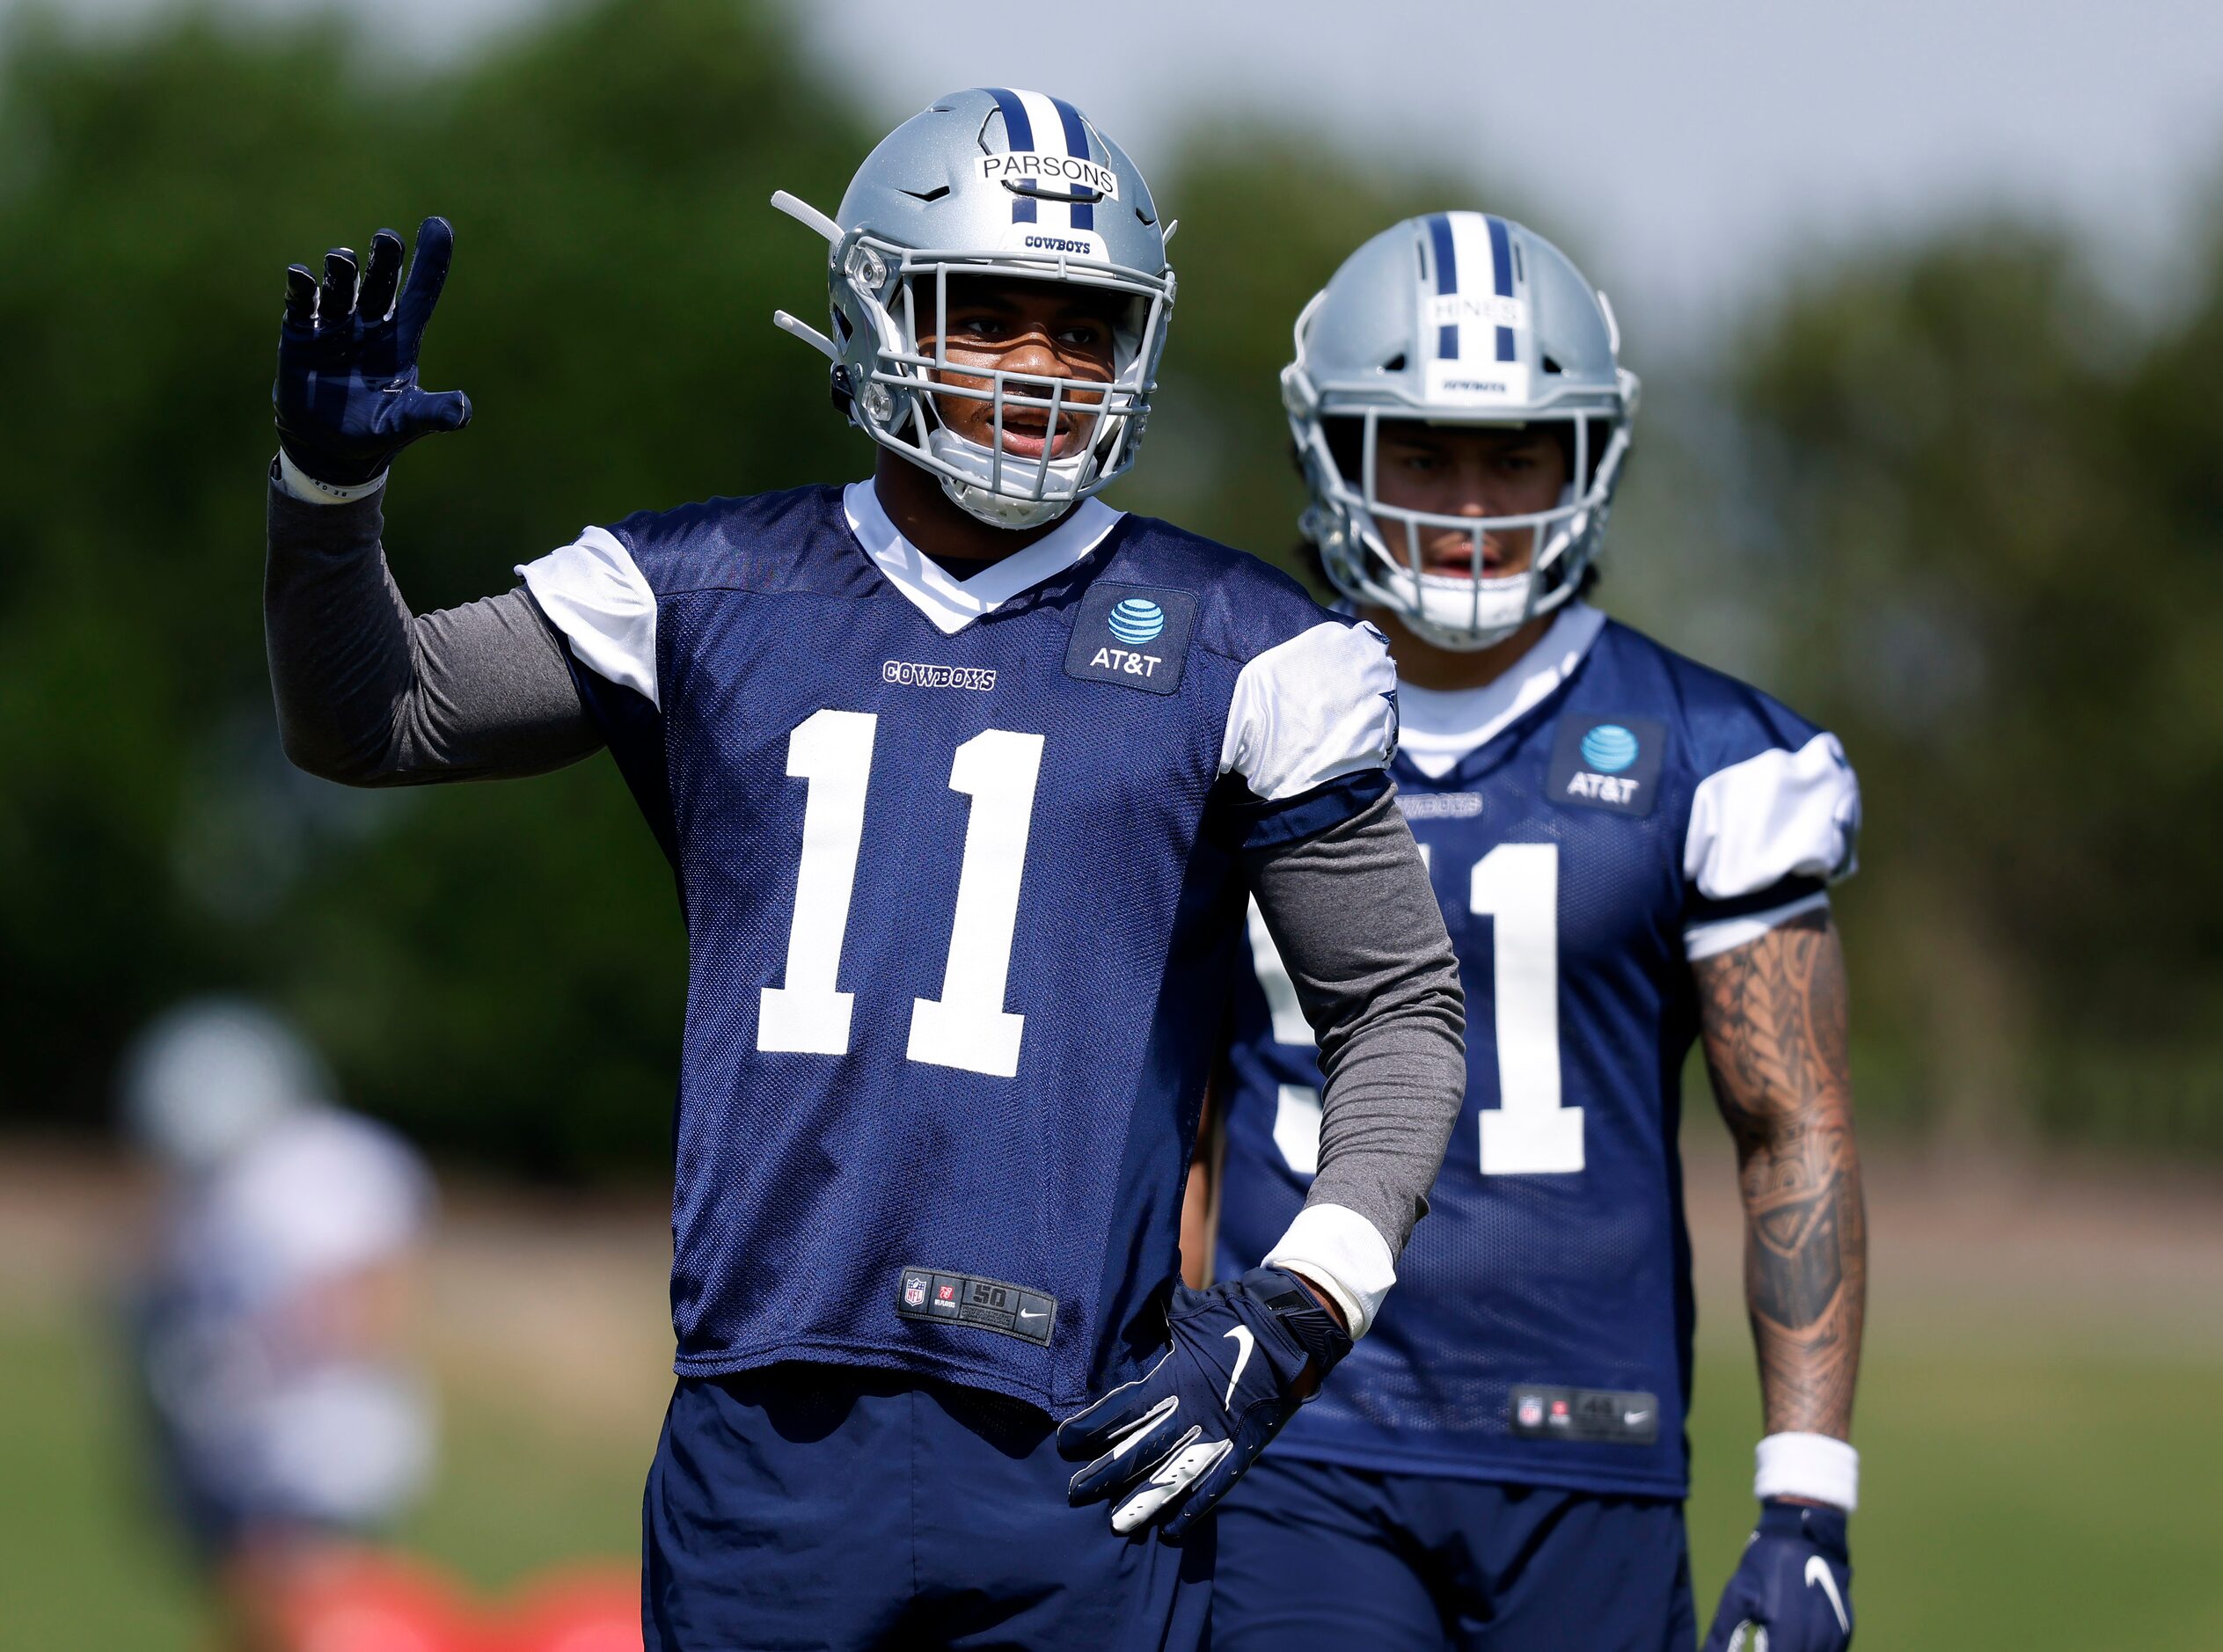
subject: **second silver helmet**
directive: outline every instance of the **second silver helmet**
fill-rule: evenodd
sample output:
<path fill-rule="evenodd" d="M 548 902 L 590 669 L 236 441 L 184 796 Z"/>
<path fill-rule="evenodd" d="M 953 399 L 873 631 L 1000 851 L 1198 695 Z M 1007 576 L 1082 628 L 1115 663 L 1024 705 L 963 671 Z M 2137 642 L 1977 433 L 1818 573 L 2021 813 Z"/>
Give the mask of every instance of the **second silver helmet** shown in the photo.
<path fill-rule="evenodd" d="M 1284 404 L 1312 499 L 1303 522 L 1335 585 L 1353 602 L 1390 609 L 1426 641 L 1457 651 L 1488 647 L 1574 596 L 1599 546 L 1626 453 L 1639 391 L 1637 377 L 1618 364 L 1619 333 L 1610 305 L 1558 248 L 1514 221 L 1462 210 L 1409 219 L 1371 238 L 1348 259 L 1302 312 L 1295 328 L 1296 358 L 1282 373 Z M 1386 419 L 1506 427 L 1562 420 L 1571 427 L 1569 484 L 1554 508 L 1522 515 L 1471 517 L 1430 514 L 1385 504 L 1375 485 L 1379 422 Z M 1468 533 L 1473 548 L 1469 570 L 1457 576 L 1426 569 L 1421 534 L 1443 528 Z M 1484 568 L 1484 536 L 1522 529 L 1535 537 L 1530 567 L 1518 574 L 1492 574 Z M 1331 443 L 1331 423 L 1342 419 L 1356 440 Z"/>

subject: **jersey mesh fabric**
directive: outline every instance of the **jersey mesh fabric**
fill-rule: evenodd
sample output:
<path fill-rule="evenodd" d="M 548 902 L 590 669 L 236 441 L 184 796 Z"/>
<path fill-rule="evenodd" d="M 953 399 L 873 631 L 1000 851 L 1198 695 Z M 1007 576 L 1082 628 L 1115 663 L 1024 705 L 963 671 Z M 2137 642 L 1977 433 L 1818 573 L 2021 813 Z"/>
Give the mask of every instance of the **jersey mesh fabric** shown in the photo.
<path fill-rule="evenodd" d="M 1400 760 L 1395 774 L 1459 954 L 1469 1005 L 1469 1092 L 1442 1172 L 1378 1325 L 1277 1442 L 1275 1450 L 1352 1466 L 1646 1495 L 1684 1495 L 1693 1306 L 1678 1150 L 1681 1069 L 1696 1032 L 1693 986 L 1682 937 L 1696 899 L 1682 865 L 1691 798 L 1702 778 L 1764 750 L 1801 748 L 1818 731 L 1761 693 L 1678 656 L 1630 629 L 1611 623 L 1560 689 L 1438 780 Z M 1474 868 L 1504 844 L 1554 848 L 1558 1105 L 1582 1109 L 1580 1171 L 1483 1174 L 1482 1114 L 1503 1107 L 1496 960 L 1499 917 L 1472 910 Z M 1218 1267 L 1244 1268 L 1285 1228 L 1304 1195 L 1302 1100 L 1320 1080 L 1310 1044 L 1277 1042 L 1265 988 L 1278 967 L 1271 958 L 1237 989 L 1222 1096 L 1228 1133 Z M 1656 1440 L 1649 1444 L 1517 1436 L 1512 1426 L 1513 1389 L 1523 1385 L 1655 1395 Z M 1649 774 L 1648 745 L 1659 747 L 1648 808 L 1600 804 L 1552 786 L 1555 761 L 1598 726 L 1637 730 L 1634 774 Z M 1548 875 L 1531 856 L 1522 874 Z"/>
<path fill-rule="evenodd" d="M 836 488 L 812 488 L 632 518 L 612 529 L 656 596 L 658 703 L 576 667 L 583 691 L 678 876 L 691 961 L 676 1128 L 672 1301 L 680 1373 L 705 1377 L 793 1359 L 898 1369 L 991 1388 L 1052 1409 L 1074 1406 L 1162 1340 L 1163 1295 L 1174 1271 L 1181 1188 L 1241 923 L 1233 864 L 1254 800 L 1218 774 L 1228 709 L 1246 661 L 1329 618 L 1265 565 L 1155 522 L 1127 517 L 1081 562 L 947 636 L 881 575 L 850 533 Z M 910 1056 L 915 1002 L 942 999 L 969 835 L 993 805 L 954 788 L 958 749 L 991 729 L 1042 740 L 1001 1011 L 1023 1016 L 1014 1075 Z M 764 990 L 786 987 L 808 809 L 829 780 L 788 773 L 791 733 L 828 711 L 874 717 L 858 848 L 845 925 L 824 909 L 851 1020 L 838 1054 L 759 1047 Z M 1095 581 L 1196 600 L 1177 692 L 1161 693 L 1068 674 L 1068 647 Z M 1056 1299 L 1049 1346 L 968 1325 L 903 1318 L 896 1310 L 906 1267 L 991 1277 Z"/>

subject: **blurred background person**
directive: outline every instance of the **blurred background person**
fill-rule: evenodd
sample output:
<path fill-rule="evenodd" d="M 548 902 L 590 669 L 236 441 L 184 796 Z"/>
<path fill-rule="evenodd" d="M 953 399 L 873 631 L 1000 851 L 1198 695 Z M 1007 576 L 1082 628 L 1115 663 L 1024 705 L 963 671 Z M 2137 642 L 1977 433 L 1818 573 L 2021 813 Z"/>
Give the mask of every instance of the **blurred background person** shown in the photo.
<path fill-rule="evenodd" d="M 186 1003 L 157 1018 L 127 1052 L 121 1085 L 128 1136 L 159 1170 L 158 1205 L 131 1297 L 133 1373 L 150 1429 L 160 1488 L 169 1511 L 219 1594 L 244 1645 L 269 1644 L 295 1591 L 348 1545 L 386 1531 L 424 1491 L 435 1461 L 435 1411 L 409 1339 L 417 1256 L 432 1212 L 432 1185 L 419 1155 L 391 1129 L 338 1107 L 329 1074 L 305 1042 L 272 1013 L 245 1000 L 208 998 Z"/>

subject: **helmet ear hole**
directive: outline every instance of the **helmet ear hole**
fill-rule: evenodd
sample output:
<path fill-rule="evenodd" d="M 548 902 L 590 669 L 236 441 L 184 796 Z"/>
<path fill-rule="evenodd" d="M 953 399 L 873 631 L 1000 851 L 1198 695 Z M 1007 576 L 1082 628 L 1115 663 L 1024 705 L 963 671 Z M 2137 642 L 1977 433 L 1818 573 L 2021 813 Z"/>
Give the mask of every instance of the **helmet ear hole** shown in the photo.
<path fill-rule="evenodd" d="M 1346 415 L 1322 418 L 1319 423 L 1331 457 L 1346 481 L 1352 481 L 1358 478 L 1364 467 L 1364 422 L 1362 419 Z"/>

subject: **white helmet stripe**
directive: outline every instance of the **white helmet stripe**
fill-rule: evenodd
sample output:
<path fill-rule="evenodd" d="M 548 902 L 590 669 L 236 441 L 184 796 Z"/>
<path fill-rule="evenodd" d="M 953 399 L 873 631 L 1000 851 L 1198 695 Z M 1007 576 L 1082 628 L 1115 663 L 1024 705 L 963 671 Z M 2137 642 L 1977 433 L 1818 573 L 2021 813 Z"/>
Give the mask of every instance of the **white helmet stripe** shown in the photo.
<path fill-rule="evenodd" d="M 1515 265 L 1504 222 L 1492 216 L 1462 211 L 1433 215 L 1428 221 L 1433 266 L 1430 282 L 1437 303 L 1423 303 L 1423 311 L 1436 318 L 1434 355 L 1441 361 L 1513 362 L 1517 357 L 1514 331 L 1519 314 Z"/>
<path fill-rule="evenodd" d="M 1086 130 L 1073 106 L 1038 91 L 1019 90 L 1012 94 L 1023 106 L 1036 152 L 1062 152 L 1084 161 L 1090 158 Z M 1093 228 L 1094 206 L 1085 202 L 1067 202 L 1070 226 L 1075 230 Z"/>
<path fill-rule="evenodd" d="M 1013 153 L 1062 153 L 1084 162 L 1092 158 L 1089 130 L 1078 108 L 1064 100 L 1024 89 L 988 88 L 1003 116 L 1008 148 Z M 1017 186 L 1022 194 L 1013 201 L 1013 223 L 1038 223 L 1040 201 L 1027 198 L 1039 194 L 1037 186 L 1028 180 Z M 1071 229 L 1093 230 L 1095 208 L 1093 201 L 1066 201 Z"/>

